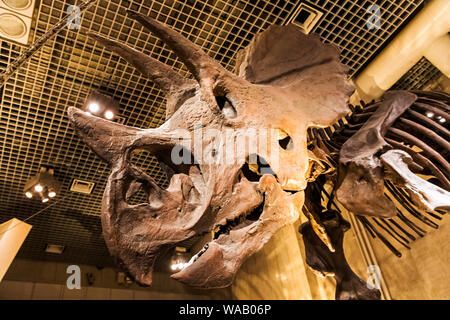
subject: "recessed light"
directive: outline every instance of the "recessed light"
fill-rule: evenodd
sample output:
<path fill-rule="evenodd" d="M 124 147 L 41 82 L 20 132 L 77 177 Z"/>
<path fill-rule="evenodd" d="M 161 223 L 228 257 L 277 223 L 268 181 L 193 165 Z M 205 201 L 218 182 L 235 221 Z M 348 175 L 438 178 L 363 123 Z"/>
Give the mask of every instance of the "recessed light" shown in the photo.
<path fill-rule="evenodd" d="M 0 32 L 4 34 L 5 36 L 13 38 L 20 38 L 25 35 L 27 31 L 27 27 L 24 21 L 18 16 L 8 13 L 4 13 L 0 15 Z"/>
<path fill-rule="evenodd" d="M 88 108 L 91 113 L 98 113 L 100 111 L 100 107 L 98 103 L 93 102 L 91 103 L 90 103 Z"/>
<path fill-rule="evenodd" d="M 72 191 L 87 194 L 91 194 L 95 185 L 95 183 L 93 182 L 80 180 L 78 179 L 74 179 L 69 190 Z"/>
<path fill-rule="evenodd" d="M 93 90 L 87 97 L 83 106 L 83 109 L 88 112 L 104 118 L 110 120 L 114 120 L 118 114 L 119 116 L 120 104 L 110 96 L 101 92 L 97 90 Z"/>
<path fill-rule="evenodd" d="M 6 5 L 12 9 L 19 10 L 23 10 L 27 8 L 31 5 L 32 1 L 30 0 L 3 0 L 3 1 Z"/>
<path fill-rule="evenodd" d="M 432 112 L 427 112 L 426 115 L 427 117 L 432 118 L 434 115 L 434 113 Z"/>
<path fill-rule="evenodd" d="M 50 253 L 56 254 L 60 254 L 64 251 L 65 247 L 66 246 L 54 244 L 47 244 L 45 250 L 45 252 Z"/>
<path fill-rule="evenodd" d="M 104 112 L 106 113 L 104 114 L 106 119 L 110 120 L 114 118 L 114 114 L 113 112 L 108 110 L 109 111 Z"/>
<path fill-rule="evenodd" d="M 19 43 L 26 44 L 28 43 L 29 35 L 31 27 L 34 7 L 34 0 L 30 0 L 26 1 L 22 0 L 2 0 L 0 3 L 0 37 L 2 37 Z"/>
<path fill-rule="evenodd" d="M 289 18 L 287 23 L 292 23 L 296 25 L 301 28 L 304 33 L 307 34 L 311 32 L 318 23 L 323 15 L 322 12 L 304 3 L 300 2 L 299 6 L 294 10 L 294 14 Z"/>

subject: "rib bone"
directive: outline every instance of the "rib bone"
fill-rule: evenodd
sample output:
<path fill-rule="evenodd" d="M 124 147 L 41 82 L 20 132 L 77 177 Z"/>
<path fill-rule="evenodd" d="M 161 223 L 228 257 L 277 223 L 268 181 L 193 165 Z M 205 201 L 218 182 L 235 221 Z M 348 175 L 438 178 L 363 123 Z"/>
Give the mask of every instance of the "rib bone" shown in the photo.
<path fill-rule="evenodd" d="M 402 184 L 408 191 L 412 199 L 417 206 L 422 209 L 426 209 L 434 211 L 436 209 L 450 209 L 450 193 L 439 187 L 422 179 L 411 172 L 408 167 L 408 163 L 412 162 L 412 158 L 404 151 L 395 149 L 384 153 L 381 157 L 382 162 L 389 167 L 392 178 L 396 180 L 396 182 Z"/>
<path fill-rule="evenodd" d="M 340 182 L 336 194 L 339 201 L 349 210 L 356 214 L 389 218 L 395 216 L 396 213 L 395 206 L 392 202 L 384 197 L 384 180 L 382 164 L 377 154 L 386 150 L 392 148 L 384 139 L 384 135 L 397 118 L 411 106 L 418 97 L 408 92 L 395 91 L 384 94 L 382 103 L 358 132 L 345 142 L 340 151 L 340 157 L 339 161 L 341 165 Z"/>

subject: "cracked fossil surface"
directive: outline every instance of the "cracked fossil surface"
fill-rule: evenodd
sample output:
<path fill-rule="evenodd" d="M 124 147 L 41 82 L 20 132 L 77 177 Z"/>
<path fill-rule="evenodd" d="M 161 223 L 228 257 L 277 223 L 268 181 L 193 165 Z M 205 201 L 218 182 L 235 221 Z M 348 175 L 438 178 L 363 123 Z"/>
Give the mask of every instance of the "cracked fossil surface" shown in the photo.
<path fill-rule="evenodd" d="M 240 51 L 236 59 L 236 74 L 224 68 L 197 46 L 175 31 L 151 18 L 129 10 L 129 15 L 171 48 L 193 76 L 186 79 L 166 65 L 120 42 L 95 34 L 89 36 L 130 63 L 166 93 L 166 122 L 157 128 L 145 129 L 130 127 L 99 118 L 76 108 L 68 109 L 69 118 L 78 134 L 98 156 L 110 164 L 111 170 L 103 196 L 101 215 L 104 238 L 111 255 L 140 284 L 151 285 L 154 263 L 166 250 L 194 237 L 214 232 L 214 238 L 197 252 L 182 270 L 171 277 L 193 287 L 216 288 L 229 286 L 243 262 L 262 247 L 280 228 L 297 220 L 302 211 L 310 221 L 300 228 L 307 252 L 306 263 L 316 271 L 334 276 L 337 282 L 336 299 L 380 299 L 380 291 L 367 289 L 366 285 L 351 269 L 344 256 L 342 242 L 349 225 L 333 207 L 336 200 L 353 213 L 397 255 L 402 256 L 371 224 L 374 218 L 377 224 L 403 228 L 390 218 L 397 216 L 414 230 L 420 230 L 398 210 L 391 197 L 408 205 L 408 211 L 432 227 L 437 226 L 408 204 L 430 210 L 449 210 L 450 165 L 446 159 L 450 146 L 443 136 L 449 137 L 448 129 L 416 111 L 432 112 L 449 122 L 449 98 L 446 94 L 398 91 L 387 92 L 380 101 L 351 113 L 347 102 L 354 90 L 347 77 L 347 68 L 339 62 L 339 52 L 335 47 L 322 43 L 317 35 L 305 35 L 295 25 L 273 26 L 254 37 L 247 48 Z M 131 153 L 139 149 L 147 150 L 158 159 L 170 180 L 168 188 L 162 188 L 146 173 L 130 163 Z M 130 200 L 140 189 L 146 193 L 148 202 L 133 205 Z M 430 174 L 436 184 L 426 181 L 416 173 Z M 328 200 L 326 207 L 321 203 L 325 193 Z M 332 186 L 329 196 L 324 185 Z M 232 161 L 226 161 L 229 154 L 233 154 Z M 421 124 L 410 119 L 420 119 Z M 344 126 L 342 117 L 348 120 Z"/>
<path fill-rule="evenodd" d="M 193 75 L 193 79 L 184 78 L 164 64 L 122 43 L 94 34 L 89 36 L 125 59 L 167 93 L 166 122 L 158 128 L 146 129 L 133 128 L 101 119 L 75 108 L 70 108 L 69 117 L 76 131 L 95 153 L 110 164 L 111 171 L 103 197 L 101 217 L 105 240 L 111 254 L 140 284 L 149 285 L 152 281 L 152 271 L 156 259 L 164 250 L 194 236 L 217 230 L 215 238 L 193 257 L 186 268 L 171 277 L 194 287 L 213 288 L 229 286 L 242 263 L 265 244 L 276 231 L 297 219 L 303 205 L 310 158 L 308 153 L 306 132 L 308 127 L 327 127 L 348 113 L 348 100 L 354 89 L 347 80 L 347 68 L 339 62 L 339 52 L 332 46 L 321 43 L 319 37 L 305 35 L 294 25 L 272 26 L 254 38 L 248 47 L 241 52 L 238 58 L 238 75 L 229 72 L 197 46 L 173 30 L 151 18 L 129 10 L 128 15 L 139 22 L 172 49 Z M 245 136 L 249 128 L 270 133 L 266 140 L 252 151 L 244 151 L 243 157 L 231 163 L 217 163 L 200 160 L 207 155 L 222 156 L 226 149 L 225 142 L 234 146 L 239 136 Z M 130 153 L 137 149 L 144 149 L 154 154 L 167 170 L 171 182 L 166 189 L 160 188 L 151 177 L 130 163 Z M 173 150 L 179 147 L 179 136 L 184 138 L 181 150 L 192 162 L 175 164 L 171 157 Z M 148 194 L 148 202 L 135 205 L 129 203 L 128 199 L 140 189 Z M 232 131 L 228 140 L 209 137 L 205 132 L 211 128 L 219 132 Z M 204 134 L 200 140 L 195 137 L 196 127 Z M 194 144 L 199 144 L 203 153 L 197 151 Z M 248 159 L 252 157 L 258 160 L 252 164 Z M 230 225 L 230 221 L 237 221 L 241 223 Z M 273 175 L 264 174 L 264 168 Z"/>
<path fill-rule="evenodd" d="M 335 250 L 332 253 L 313 230 L 311 222 L 304 223 L 300 226 L 299 231 L 302 235 L 305 246 L 306 258 L 306 262 L 313 272 L 317 273 L 320 277 L 331 276 L 336 279 L 336 291 L 335 296 L 337 300 L 376 300 L 380 299 L 380 293 L 377 289 L 369 288 L 368 284 L 360 279 L 353 271 L 346 261 L 343 248 L 344 233 L 350 229 L 350 224 L 345 220 L 341 216 L 338 212 L 331 210 L 324 212 L 322 221 L 325 229 Z"/>

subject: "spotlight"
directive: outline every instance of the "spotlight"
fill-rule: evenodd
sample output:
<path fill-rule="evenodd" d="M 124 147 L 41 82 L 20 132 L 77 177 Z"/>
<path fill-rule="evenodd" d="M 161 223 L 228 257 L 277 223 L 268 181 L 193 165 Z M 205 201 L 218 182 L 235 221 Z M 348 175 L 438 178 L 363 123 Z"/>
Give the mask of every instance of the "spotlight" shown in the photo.
<path fill-rule="evenodd" d="M 106 119 L 110 120 L 114 118 L 114 114 L 113 112 L 108 110 L 109 111 L 106 111 L 104 115 Z"/>
<path fill-rule="evenodd" d="M 190 256 L 187 252 L 187 249 L 184 247 L 175 247 L 175 252 L 171 259 L 170 264 L 170 269 L 175 272 L 183 269 L 189 265 L 189 262 Z"/>
<path fill-rule="evenodd" d="M 30 0 L 3 0 L 4 3 L 9 7 L 13 9 L 19 10 L 23 10 L 29 7 L 32 1 Z"/>
<path fill-rule="evenodd" d="M 432 112 L 427 112 L 426 115 L 427 117 L 432 118 L 434 115 L 434 113 Z"/>
<path fill-rule="evenodd" d="M 0 21 L 2 25 L 1 29 L 0 29 L 3 34 L 12 38 L 19 38 L 23 37 L 26 33 L 27 31 L 27 27 L 25 22 L 18 16 L 13 15 L 13 14 L 4 13 L 0 15 Z"/>
<path fill-rule="evenodd" d="M 85 102 L 83 109 L 87 112 L 94 115 L 102 117 L 109 120 L 113 120 L 119 113 L 120 106 L 118 102 L 113 99 L 112 97 L 102 93 L 96 90 L 95 90 L 90 93 Z"/>
<path fill-rule="evenodd" d="M 98 103 L 94 102 L 93 102 L 89 104 L 89 108 L 88 106 L 90 112 L 96 114 L 94 113 L 98 113 L 100 111 L 100 107 Z"/>
<path fill-rule="evenodd" d="M 54 176 L 54 169 L 47 167 L 41 167 L 40 172 L 36 175 L 29 179 L 26 183 L 24 189 L 24 193 L 26 197 L 30 199 L 35 198 L 40 199 L 44 203 L 49 202 L 50 198 L 54 198 L 58 192 L 60 185 Z"/>
<path fill-rule="evenodd" d="M 446 122 L 446 119 L 442 117 L 443 118 L 439 119 L 439 122 L 444 123 Z"/>
<path fill-rule="evenodd" d="M 35 5 L 35 0 L 0 0 L 0 37 L 24 44 L 28 44 L 28 40 L 31 28 L 33 12 Z"/>

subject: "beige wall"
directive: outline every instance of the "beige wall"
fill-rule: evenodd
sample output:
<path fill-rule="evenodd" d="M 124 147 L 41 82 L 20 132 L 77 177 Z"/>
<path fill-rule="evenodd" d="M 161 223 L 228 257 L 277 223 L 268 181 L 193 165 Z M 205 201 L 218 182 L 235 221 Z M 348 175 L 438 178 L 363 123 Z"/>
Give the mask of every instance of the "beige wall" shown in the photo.
<path fill-rule="evenodd" d="M 445 216 L 438 230 L 430 228 L 426 228 L 428 231 L 424 238 L 420 238 L 411 244 L 411 250 L 395 245 L 403 255 L 400 259 L 395 256 L 376 239 L 371 241 L 378 261 L 390 292 L 393 299 L 450 299 L 450 220 L 448 216 Z"/>
<path fill-rule="evenodd" d="M 65 285 L 46 283 L 19 281 L 9 281 L 5 280 L 0 283 L 0 300 L 90 300 L 180 300 L 188 299 L 193 300 L 200 300 L 211 299 L 207 296 L 160 292 L 145 290 L 122 289 L 97 287 L 91 286 L 78 289 L 69 290 Z"/>
<path fill-rule="evenodd" d="M 251 257 L 241 268 L 232 287 L 232 291 L 234 299 L 280 299 L 301 300 L 310 299 L 319 300 L 334 299 L 335 293 L 335 279 L 330 277 L 320 278 L 309 269 L 305 262 L 305 252 L 302 238 L 297 230 L 301 223 L 306 222 L 306 218 L 302 215 L 300 220 L 293 225 L 287 226 L 274 235 L 261 251 Z M 344 245 L 344 251 L 353 270 L 364 280 L 368 279 L 367 266 L 357 241 L 354 227 L 345 234 Z"/>
<path fill-rule="evenodd" d="M 70 263 L 59 263 L 20 259 L 15 259 L 0 285 L 0 299 L 98 299 L 205 299 L 231 299 L 230 289 L 210 290 L 196 290 L 183 285 L 176 281 L 169 278 L 168 274 L 160 273 L 154 273 L 154 282 L 152 286 L 146 288 L 133 284 L 127 287 L 118 284 L 116 280 L 117 270 L 110 268 L 100 270 L 93 266 L 79 265 L 81 272 L 81 289 L 69 290 L 66 285 L 67 278 L 71 275 L 65 272 Z M 86 273 L 94 273 L 95 281 L 92 286 L 87 283 Z"/>
<path fill-rule="evenodd" d="M 302 257 L 294 228 L 294 226 L 290 225 L 279 230 L 263 248 L 262 250 L 255 254 L 246 261 L 238 272 L 232 288 L 233 298 L 238 299 L 272 299 L 276 300 L 283 299 L 303 300 L 312 298 L 306 274 L 305 265 Z"/>
<path fill-rule="evenodd" d="M 82 277 L 81 290 L 68 290 L 65 284 L 68 276 L 66 269 L 69 264 L 15 259 L 0 285 L 0 299 L 232 299 L 334 299 L 335 281 L 331 278 L 319 278 L 304 264 L 304 248 L 301 236 L 297 231 L 300 221 L 295 224 L 284 228 L 273 237 L 261 251 L 253 256 L 242 266 L 231 289 L 217 290 L 193 290 L 169 278 L 167 274 L 155 274 L 154 286 L 147 288 L 142 288 L 134 284 L 130 287 L 126 288 L 116 283 L 116 270 L 109 268 L 99 270 L 95 267 L 80 265 Z M 382 271 L 385 282 L 393 299 L 450 299 L 450 277 L 448 273 L 450 264 L 450 218 L 445 216 L 438 230 L 429 228 L 426 236 L 413 242 L 410 250 L 397 246 L 403 254 L 403 258 L 397 258 L 376 239 L 370 239 L 369 243 L 373 248 L 378 265 Z M 367 265 L 357 240 L 356 228 L 352 227 L 345 235 L 344 248 L 347 259 L 354 271 L 364 280 L 368 280 Z M 86 275 L 89 271 L 95 275 L 95 282 L 93 286 L 86 285 Z"/>
<path fill-rule="evenodd" d="M 444 75 L 441 75 L 437 80 L 431 83 L 427 84 L 427 86 L 422 90 L 429 91 L 440 91 L 445 92 L 450 94 L 450 79 Z"/>

